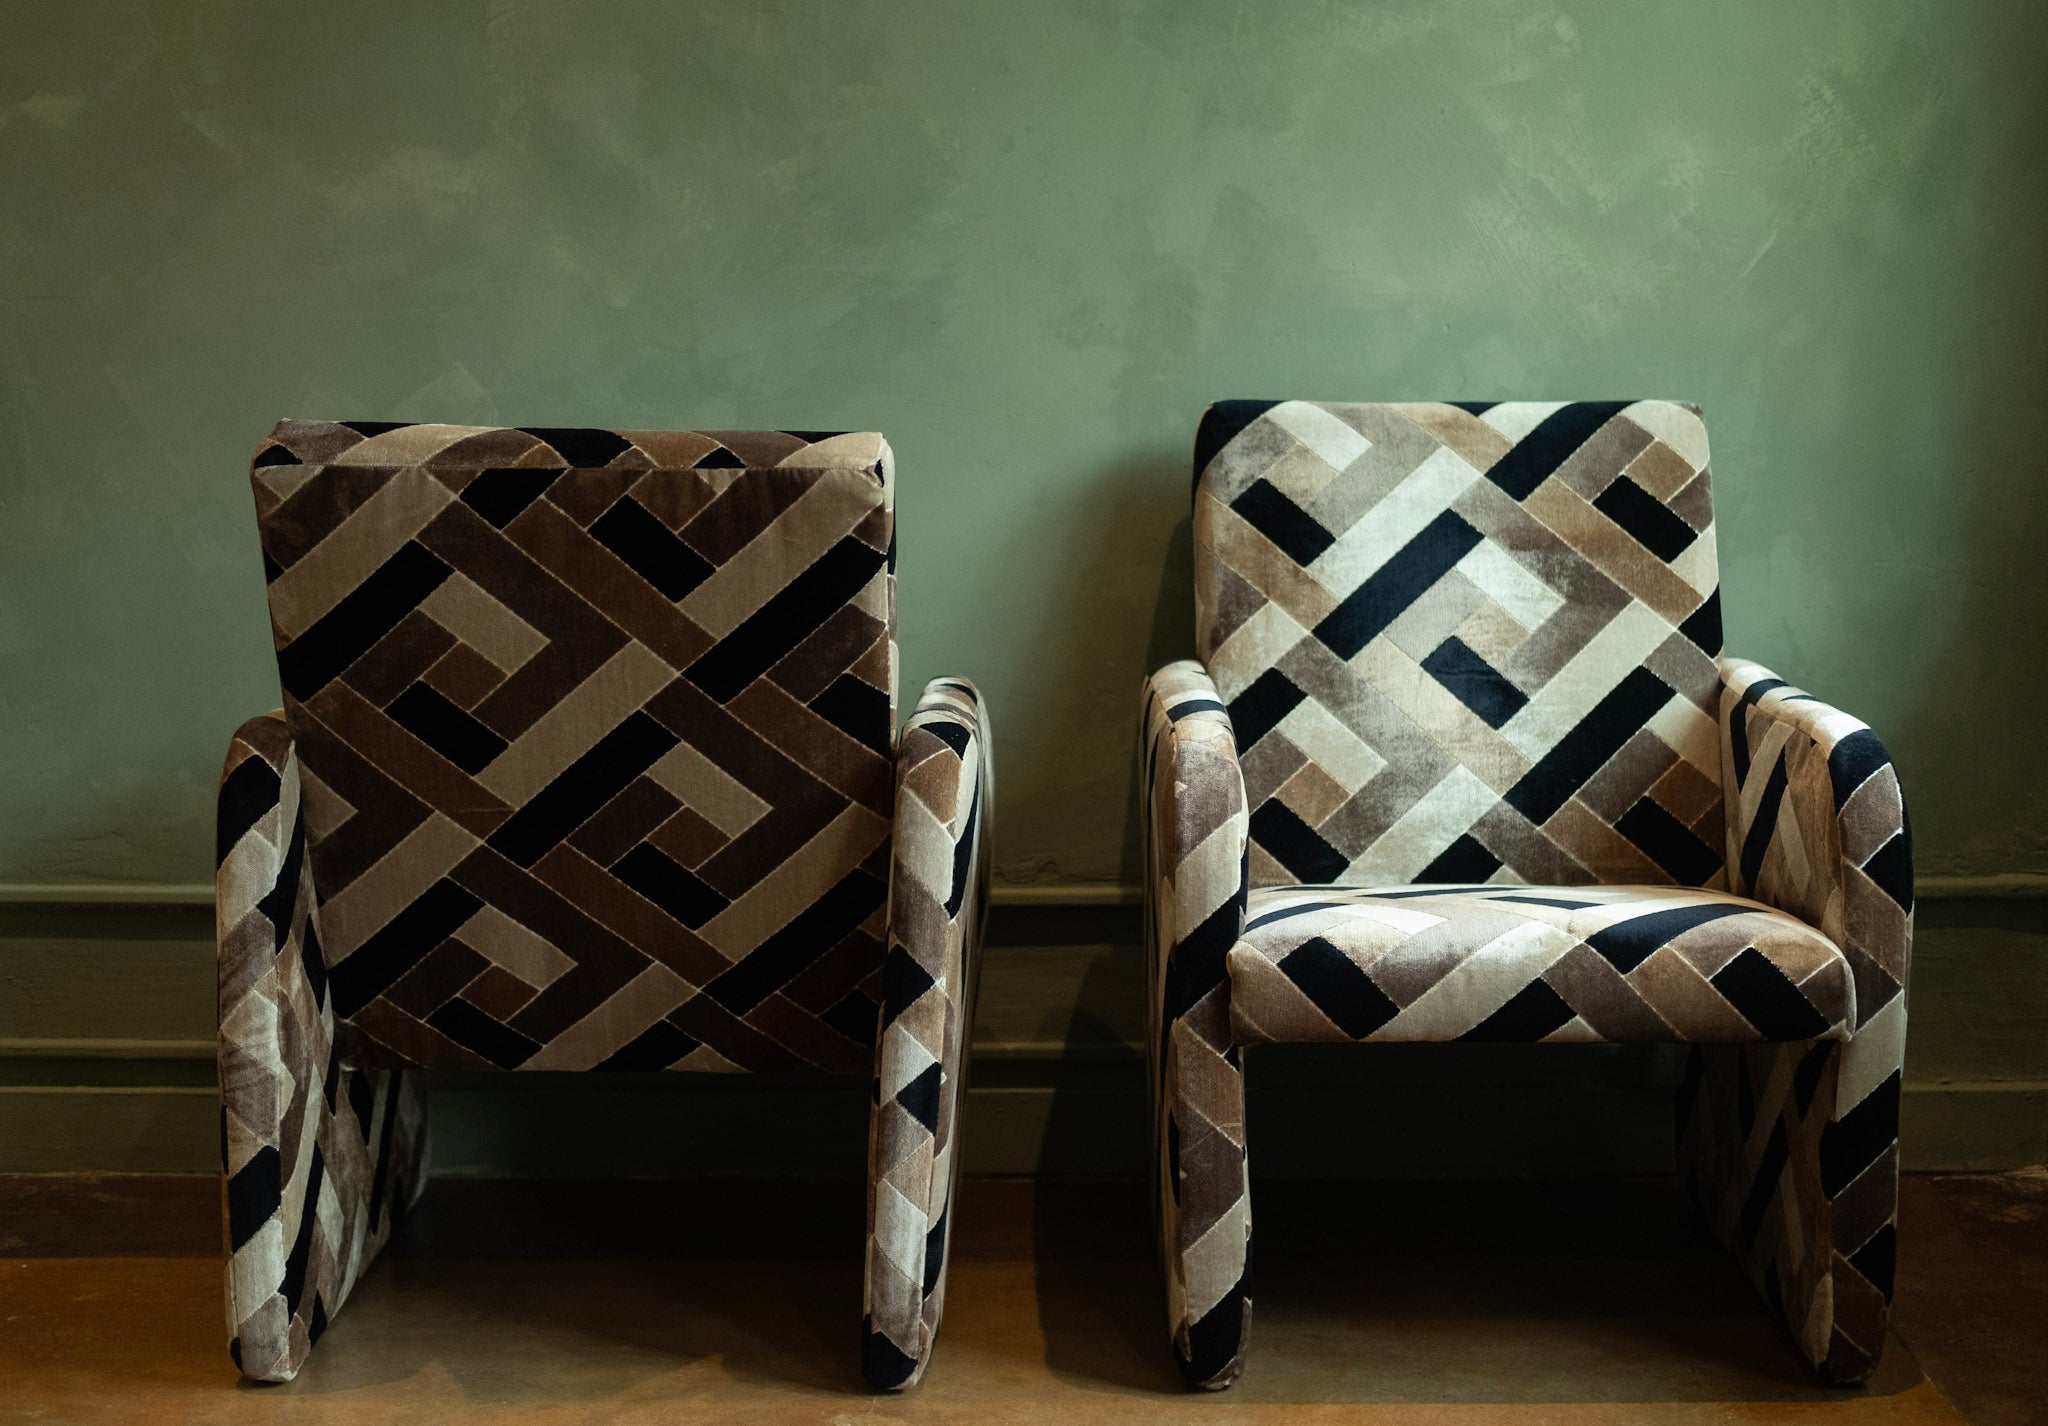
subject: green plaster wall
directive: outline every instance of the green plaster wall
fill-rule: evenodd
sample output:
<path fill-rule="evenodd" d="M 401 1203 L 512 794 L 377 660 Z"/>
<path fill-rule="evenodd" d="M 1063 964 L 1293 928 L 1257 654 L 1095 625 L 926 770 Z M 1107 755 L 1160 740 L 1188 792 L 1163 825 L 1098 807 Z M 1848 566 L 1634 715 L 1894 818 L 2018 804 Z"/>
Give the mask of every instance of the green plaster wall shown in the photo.
<path fill-rule="evenodd" d="M 1894 747 L 1912 799 L 1925 871 L 1986 875 L 2048 867 L 2048 768 L 2036 753 L 2044 653 L 2042 436 L 2048 354 L 2048 90 L 2040 82 L 2048 9 L 2011 0 L 1675 4 L 1614 0 L 1231 4 L 1170 0 L 1013 5 L 718 3 L 16 3 L 0 24 L 0 883 L 203 882 L 217 762 L 233 725 L 276 701 L 244 463 L 280 414 L 530 423 L 879 426 L 899 450 L 905 687 L 943 671 L 976 676 L 992 699 L 1004 773 L 997 853 L 1010 880 L 1132 881 L 1131 748 L 1141 671 L 1189 645 L 1186 452 L 1201 405 L 1216 396 L 1426 397 L 1665 394 L 1704 402 L 1715 438 L 1730 646 L 1870 719 Z"/>

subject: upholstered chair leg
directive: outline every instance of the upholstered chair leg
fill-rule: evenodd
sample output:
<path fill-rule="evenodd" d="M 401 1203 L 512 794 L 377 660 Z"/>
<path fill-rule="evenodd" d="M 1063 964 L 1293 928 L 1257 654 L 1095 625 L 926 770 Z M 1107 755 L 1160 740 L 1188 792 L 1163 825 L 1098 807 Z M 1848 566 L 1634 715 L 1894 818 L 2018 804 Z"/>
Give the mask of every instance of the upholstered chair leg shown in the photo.
<path fill-rule="evenodd" d="M 228 1248 L 226 1294 L 231 1354 L 244 1375 L 262 1381 L 290 1380 L 421 1187 L 426 1161 L 424 1100 L 415 1081 L 397 1071 L 344 1070 L 333 1052 L 333 1019 L 313 915 L 313 887 L 306 865 L 298 764 L 282 718 L 272 714 L 246 723 L 231 743 L 218 800 L 217 938 L 219 962 L 218 1068 L 223 1108 L 222 1141 Z"/>
<path fill-rule="evenodd" d="M 863 1373 L 876 1391 L 915 1386 L 926 1368 L 943 1313 L 952 1203 L 959 1172 L 958 1129 L 965 1088 L 989 870 L 986 836 L 994 783 L 987 716 L 973 687 L 961 680 L 938 680 L 929 685 L 898 743 L 889 951 L 885 965 L 870 1143 L 869 1228 Z"/>
<path fill-rule="evenodd" d="M 1240 1050 L 1214 1040 L 1200 1011 L 1172 1023 L 1161 1048 L 1164 1065 L 1157 1108 L 1159 1148 L 1157 1190 L 1174 1354 L 1181 1371 L 1192 1384 L 1213 1390 L 1231 1385 L 1243 1371 L 1250 1326 L 1251 1216 L 1244 1123 L 1244 1090 Z"/>
<path fill-rule="evenodd" d="M 1875 1036 L 1840 1042 L 1694 1046 L 1679 1094 L 1680 1158 L 1687 1184 L 1718 1236 L 1737 1258 L 1811 1365 L 1829 1382 L 1849 1385 L 1873 1372 L 1881 1354 L 1893 1285 L 1896 1236 L 1900 1070 L 1897 1056 Z"/>
<path fill-rule="evenodd" d="M 1250 1323 L 1250 1221 L 1241 1051 L 1233 1041 L 1226 956 L 1241 932 L 1246 894 L 1247 827 L 1244 790 L 1229 719 L 1208 673 L 1191 660 L 1161 668 L 1146 683 L 1143 720 L 1144 779 L 1140 794 L 1147 862 L 1146 937 L 1150 993 L 1149 1064 L 1154 1134 L 1155 1199 L 1172 1344 L 1178 1364 L 1191 1383 L 1207 1388 L 1225 1388 L 1242 1373 Z"/>

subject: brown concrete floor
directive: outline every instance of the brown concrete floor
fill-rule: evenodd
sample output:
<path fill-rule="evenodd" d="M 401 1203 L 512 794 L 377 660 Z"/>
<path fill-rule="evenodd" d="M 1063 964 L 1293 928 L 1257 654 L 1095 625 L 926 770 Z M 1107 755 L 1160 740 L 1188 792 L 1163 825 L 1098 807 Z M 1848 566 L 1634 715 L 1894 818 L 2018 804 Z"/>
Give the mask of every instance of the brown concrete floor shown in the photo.
<path fill-rule="evenodd" d="M 963 1189 L 946 1327 L 925 1386 L 902 1398 L 863 1395 L 855 1369 L 861 1203 L 858 1186 L 439 1183 L 337 1319 L 297 1382 L 269 1389 L 239 1384 L 223 1351 L 215 1185 L 190 1178 L 0 1179 L 0 1422 L 569 1422 L 1307 1422 L 2036 1422 L 2048 1420 L 2048 1174 L 1907 1180 L 1896 1331 L 1877 1379 L 1853 1392 L 1819 1388 L 1668 1184 L 1634 1181 L 1587 1184 L 1261 1184 L 1257 1313 L 1250 1369 L 1238 1387 L 1217 1396 L 1183 1392 L 1167 1356 L 1141 1198 L 1132 1186 L 970 1181 Z"/>

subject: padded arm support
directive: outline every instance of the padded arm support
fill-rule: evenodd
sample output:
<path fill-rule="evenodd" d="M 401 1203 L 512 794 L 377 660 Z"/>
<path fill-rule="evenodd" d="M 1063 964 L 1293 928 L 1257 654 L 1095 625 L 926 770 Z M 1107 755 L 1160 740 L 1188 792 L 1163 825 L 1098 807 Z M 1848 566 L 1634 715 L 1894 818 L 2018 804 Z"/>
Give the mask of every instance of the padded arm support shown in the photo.
<path fill-rule="evenodd" d="M 1840 1043 L 1695 1047 L 1680 1092 L 1681 1152 L 1696 1198 L 1813 1364 L 1831 1381 L 1854 1382 L 1870 1374 L 1881 1352 L 1894 1275 L 1898 1127 L 1913 902 L 1910 833 L 1898 777 L 1883 747 L 1869 727 L 1788 685 L 1754 662 L 1722 660 L 1721 737 L 1731 890 L 1800 917 L 1833 938 L 1849 961 L 1855 989 L 1854 1033 Z"/>
<path fill-rule="evenodd" d="M 414 1082 L 395 1071 L 344 1070 L 332 1052 L 333 1017 L 315 924 L 296 756 L 280 713 L 250 719 L 231 741 L 219 791 L 217 828 L 218 1068 L 222 1102 L 228 1264 L 226 1284 L 231 1354 L 245 1375 L 259 1380 L 288 1381 L 419 1190 L 424 1168 L 424 1104 Z"/>
<path fill-rule="evenodd" d="M 1154 1124 L 1158 1226 L 1166 1272 L 1169 1322 L 1177 1360 L 1192 1383 L 1225 1387 L 1240 1374 L 1250 1319 L 1248 1280 L 1250 1225 L 1240 1053 L 1231 1040 L 1226 955 L 1241 933 L 1247 894 L 1248 811 L 1231 723 L 1214 684 L 1200 663 L 1184 660 L 1153 673 L 1145 689 L 1141 800 L 1146 860 L 1146 935 L 1151 1011 L 1148 1051 Z"/>
<path fill-rule="evenodd" d="M 1721 720 L 1731 890 L 1801 917 L 1834 939 L 1850 959 L 1856 983 L 1859 1035 L 1868 1031 L 1904 994 L 1910 958 L 1913 875 L 1910 832 L 1898 777 L 1882 744 L 1868 726 L 1785 683 L 1756 662 L 1723 659 Z"/>
<path fill-rule="evenodd" d="M 871 1133 L 864 1373 L 875 1390 L 913 1386 L 924 1372 L 943 1312 L 950 1203 L 958 1172 L 957 1133 L 964 1092 L 989 876 L 988 826 L 993 787 L 989 723 L 977 691 L 965 680 L 943 679 L 930 683 L 898 741 L 889 949 L 884 969 Z"/>

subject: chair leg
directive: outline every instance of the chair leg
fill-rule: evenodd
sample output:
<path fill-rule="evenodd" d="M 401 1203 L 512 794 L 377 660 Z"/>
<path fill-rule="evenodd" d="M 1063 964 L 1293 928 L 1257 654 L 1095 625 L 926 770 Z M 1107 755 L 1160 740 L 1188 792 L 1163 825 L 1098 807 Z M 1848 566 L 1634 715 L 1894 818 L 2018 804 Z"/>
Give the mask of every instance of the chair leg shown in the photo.
<path fill-rule="evenodd" d="M 231 1354 L 245 1376 L 264 1381 L 289 1381 L 420 1188 L 425 1170 L 425 1103 L 415 1078 L 399 1071 L 344 1070 L 335 1054 L 325 969 L 314 928 L 297 768 L 281 719 L 252 719 L 232 744 L 221 791 L 217 919 L 220 1018 L 217 1044 L 227 1240 L 226 1298 Z"/>
<path fill-rule="evenodd" d="M 1154 1095 L 1157 1205 L 1173 1347 L 1179 1367 L 1190 1383 L 1208 1389 L 1226 1388 L 1242 1374 L 1250 1330 L 1251 1210 L 1248 1179 L 1241 1050 L 1230 1044 L 1226 987 L 1221 987 L 1167 1027 L 1159 1043 Z"/>
<path fill-rule="evenodd" d="M 1900 1036 L 1869 1035 L 1842 1042 L 1695 1046 L 1689 1056 L 1678 1104 L 1681 1168 L 1693 1196 L 1818 1374 L 1832 1384 L 1854 1384 L 1870 1376 L 1881 1356 L 1893 1287 L 1896 1235 Z"/>

